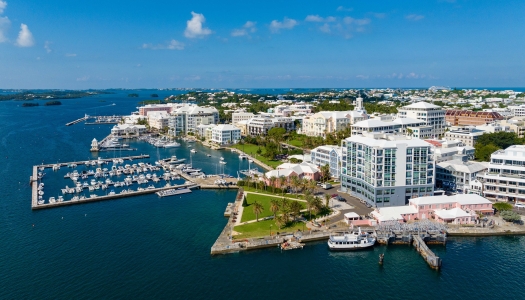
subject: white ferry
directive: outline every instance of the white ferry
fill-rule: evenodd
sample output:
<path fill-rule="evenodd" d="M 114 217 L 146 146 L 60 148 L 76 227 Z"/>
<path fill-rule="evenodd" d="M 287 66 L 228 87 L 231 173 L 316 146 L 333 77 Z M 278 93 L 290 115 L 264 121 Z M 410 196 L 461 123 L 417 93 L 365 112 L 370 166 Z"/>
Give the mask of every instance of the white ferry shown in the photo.
<path fill-rule="evenodd" d="M 365 249 L 374 246 L 376 238 L 365 232 L 363 233 L 359 227 L 358 232 L 345 233 L 342 235 L 331 235 L 328 241 L 328 245 L 331 251 L 345 251 Z"/>
<path fill-rule="evenodd" d="M 190 193 L 192 192 L 191 189 L 187 188 L 181 188 L 177 189 L 170 189 L 157 192 L 156 193 L 159 197 L 163 197 L 177 195 L 181 194 Z"/>

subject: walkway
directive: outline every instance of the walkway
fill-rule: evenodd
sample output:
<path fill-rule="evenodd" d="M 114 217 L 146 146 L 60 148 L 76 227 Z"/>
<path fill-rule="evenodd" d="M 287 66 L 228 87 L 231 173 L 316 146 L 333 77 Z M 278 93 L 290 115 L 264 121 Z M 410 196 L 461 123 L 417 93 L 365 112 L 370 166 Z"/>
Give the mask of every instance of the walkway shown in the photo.
<path fill-rule="evenodd" d="M 249 159 L 253 160 L 253 162 L 265 169 L 266 171 L 274 170 L 274 168 L 264 163 L 257 159 L 246 153 L 241 150 L 235 148 L 229 147 L 225 148 L 228 149 L 232 151 L 233 152 L 244 153 L 248 158 Z"/>

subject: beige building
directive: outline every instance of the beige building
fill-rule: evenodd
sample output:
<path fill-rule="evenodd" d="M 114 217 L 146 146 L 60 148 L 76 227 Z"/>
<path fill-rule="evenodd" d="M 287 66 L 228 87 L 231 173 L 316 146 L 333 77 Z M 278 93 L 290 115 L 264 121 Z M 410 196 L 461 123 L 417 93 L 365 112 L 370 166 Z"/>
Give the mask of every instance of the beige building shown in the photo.
<path fill-rule="evenodd" d="M 518 116 L 512 118 L 508 120 L 504 120 L 500 121 L 500 125 L 503 126 L 508 126 L 510 129 L 510 131 L 514 132 L 519 136 L 517 137 L 521 138 L 525 137 L 525 116 Z"/>
<path fill-rule="evenodd" d="M 467 128 L 463 128 L 446 132 L 444 138 L 447 140 L 455 140 L 460 141 L 463 145 L 467 146 L 474 147 L 478 138 L 485 133 L 483 130 L 480 130 L 473 127 L 465 127 Z"/>

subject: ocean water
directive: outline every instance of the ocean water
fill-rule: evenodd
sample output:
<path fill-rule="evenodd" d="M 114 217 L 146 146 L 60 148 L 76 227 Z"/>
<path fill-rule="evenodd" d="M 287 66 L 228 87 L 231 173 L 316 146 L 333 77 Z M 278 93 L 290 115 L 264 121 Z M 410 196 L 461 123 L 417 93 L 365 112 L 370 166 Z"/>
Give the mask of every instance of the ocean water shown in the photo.
<path fill-rule="evenodd" d="M 198 191 L 177 197 L 160 198 L 150 195 L 36 211 L 30 209 L 31 190 L 28 183 L 32 164 L 74 161 L 97 158 L 88 151 L 92 138 L 101 139 L 109 133 L 110 125 L 94 126 L 79 124 L 67 127 L 63 124 L 88 114 L 125 114 L 134 110 L 141 98 L 127 98 L 128 91 L 119 91 L 115 94 L 62 101 L 62 106 L 21 107 L 21 102 L 0 101 L 0 299 L 262 299 L 291 297 L 305 299 L 353 298 L 358 299 L 458 299 L 525 298 L 522 284 L 525 279 L 523 250 L 525 246 L 525 237 L 450 238 L 447 246 L 430 246 L 443 260 L 442 271 L 432 270 L 411 246 L 379 246 L 369 251 L 345 253 L 330 253 L 324 242 L 308 244 L 303 250 L 282 252 L 276 248 L 219 256 L 210 256 L 210 248 L 227 221 L 222 215 L 227 203 L 234 200 L 235 191 Z M 194 165 L 212 173 L 216 172 L 218 159 L 222 156 L 228 162 L 223 171 L 235 176 L 238 169 L 247 169 L 232 152 L 214 151 L 197 146 L 198 153 L 192 158 Z M 152 161 L 173 155 L 189 158 L 189 147 L 159 150 L 143 143 L 133 143 L 132 147 L 140 148 L 137 152 L 103 153 L 104 157 L 148 153 Z M 51 178 L 58 175 L 47 169 L 46 198 L 65 181 Z M 378 266 L 379 253 L 385 253 L 385 265 Z"/>

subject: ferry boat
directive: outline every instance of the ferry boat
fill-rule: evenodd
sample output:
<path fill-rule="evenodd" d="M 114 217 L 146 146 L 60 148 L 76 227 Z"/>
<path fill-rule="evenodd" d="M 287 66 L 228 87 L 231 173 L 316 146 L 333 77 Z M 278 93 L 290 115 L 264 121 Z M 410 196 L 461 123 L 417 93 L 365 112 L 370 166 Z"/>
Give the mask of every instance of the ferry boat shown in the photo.
<path fill-rule="evenodd" d="M 376 241 L 376 238 L 365 232 L 363 233 L 359 227 L 358 232 L 345 233 L 342 235 L 330 235 L 328 242 L 328 247 L 333 251 L 344 251 L 359 250 L 368 248 L 373 247 Z"/>
<path fill-rule="evenodd" d="M 187 188 L 181 188 L 177 189 L 170 189 L 157 192 L 156 193 L 159 197 L 163 197 L 177 195 L 181 194 L 190 193 L 192 192 L 191 189 Z"/>

